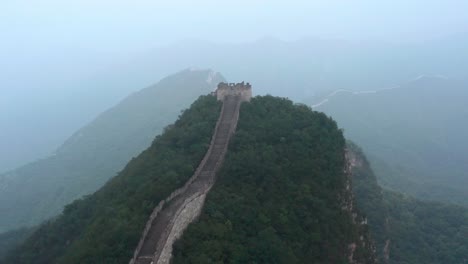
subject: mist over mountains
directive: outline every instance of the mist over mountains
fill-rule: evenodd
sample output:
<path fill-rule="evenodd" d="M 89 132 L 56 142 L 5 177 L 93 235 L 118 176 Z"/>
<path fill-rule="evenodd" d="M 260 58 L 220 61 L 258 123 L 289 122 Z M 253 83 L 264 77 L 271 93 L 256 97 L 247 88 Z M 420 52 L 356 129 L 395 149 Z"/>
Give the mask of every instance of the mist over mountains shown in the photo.
<path fill-rule="evenodd" d="M 408 81 L 422 74 L 443 76 L 453 79 L 468 79 L 464 70 L 468 65 L 468 54 L 461 51 L 468 45 L 468 38 L 466 33 L 422 43 L 394 44 L 380 41 L 352 42 L 336 39 L 307 38 L 288 42 L 271 37 L 260 39 L 254 42 L 233 44 L 188 40 L 138 54 L 109 56 L 104 56 L 102 61 L 98 62 L 99 67 L 89 67 L 85 64 L 86 60 L 74 61 L 73 67 L 77 73 L 67 72 L 67 78 L 57 78 L 52 74 L 38 78 L 29 78 L 17 83 L 10 81 L 11 77 L 20 78 L 16 75 L 5 76 L 9 88 L 2 97 L 5 102 L 1 105 L 0 122 L 3 135 L 0 139 L 0 144 L 9 147 L 0 149 L 0 171 L 6 171 L 50 154 L 67 138 L 76 130 L 92 120 L 97 114 L 109 108 L 130 93 L 148 85 L 161 78 L 191 65 L 214 69 L 224 73 L 229 80 L 248 80 L 256 85 L 255 94 L 273 94 L 299 100 L 316 94 L 322 91 L 341 89 L 358 90 L 376 90 L 392 87 Z M 36 94 L 22 93 L 18 85 L 39 87 Z M 65 96 L 64 87 L 68 90 Z"/>
<path fill-rule="evenodd" d="M 328 96 L 309 100 L 315 110 L 322 111 L 332 116 L 345 131 L 345 135 L 363 147 L 369 158 L 375 170 L 380 183 L 387 187 L 424 199 L 458 203 L 468 207 L 468 176 L 467 157 L 465 153 L 468 147 L 464 138 L 468 131 L 468 110 L 465 105 L 468 100 L 468 83 L 439 77 L 421 76 L 420 78 L 405 83 L 393 89 L 377 91 L 363 91 L 359 92 L 343 91 L 332 93 Z"/>
<path fill-rule="evenodd" d="M 198 95 L 210 92 L 223 77 L 215 76 L 207 86 L 206 81 L 209 72 L 192 69 L 192 74 L 199 73 L 198 80 L 188 87 L 180 79 L 178 84 L 164 84 L 153 89 L 154 95 L 145 95 L 143 91 L 132 95 L 88 125 L 87 120 L 99 109 L 105 109 L 125 93 L 154 82 L 156 76 L 191 65 L 208 65 L 225 74 L 228 80 L 248 80 L 255 85 L 254 94 L 275 94 L 295 99 L 313 106 L 327 101 L 315 109 L 331 115 L 345 131 L 346 135 L 359 144 L 368 152 L 379 179 L 386 187 L 412 194 L 424 199 L 454 202 L 466 205 L 466 163 L 463 153 L 467 147 L 463 142 L 466 121 L 466 75 L 461 69 L 468 68 L 468 56 L 458 52 L 464 43 L 468 43 L 468 37 L 459 36 L 423 44 L 352 43 L 338 40 L 306 39 L 294 42 L 286 42 L 271 38 L 265 38 L 252 43 L 226 44 L 195 41 L 168 46 L 115 65 L 77 84 L 88 89 L 77 90 L 73 97 L 63 97 L 61 92 L 55 94 L 57 104 L 32 107 L 38 113 L 29 117 L 25 108 L 22 114 L 0 115 L 4 134 L 0 139 L 9 148 L 0 148 L 0 161 L 6 162 L 21 156 L 24 163 L 31 159 L 43 158 L 36 162 L 1 175 L 2 186 L 14 186 L 12 178 L 20 179 L 26 202 L 40 188 L 23 179 L 38 175 L 69 175 L 65 178 L 79 180 L 75 184 L 78 192 L 62 189 L 57 184 L 57 190 L 41 195 L 61 202 L 63 193 L 68 193 L 65 201 L 70 201 L 94 190 L 120 169 L 129 159 L 147 146 L 156 133 L 172 121 L 179 111 Z M 66 202 L 44 207 L 35 205 L 33 211 L 26 212 L 44 216 L 30 218 L 27 222 L 6 220 L 18 226 L 36 223 L 45 217 L 58 213 Z M 76 175 L 100 175 L 91 186 L 81 181 Z M 23 104 L 35 103 L 30 97 L 23 95 Z M 339 90 L 356 91 L 382 91 L 360 93 L 334 92 Z M 104 166 L 103 162 L 101 156 L 113 161 Z M 22 157 L 21 153 L 31 149 L 33 153 Z M 141 135 L 133 138 L 133 142 L 124 142 L 132 135 Z M 12 198 L 4 198 L 6 208 Z M 0 163 L 0 171 L 9 167 Z M 129 123 L 122 130 L 121 122 Z M 3 197 L 9 197 L 8 192 L 2 192 Z M 72 128 L 86 126 L 80 131 Z M 64 143 L 60 148 L 54 146 Z M 20 177 L 14 175 L 32 175 Z"/>
<path fill-rule="evenodd" d="M 188 107 L 198 96 L 212 92 L 217 83 L 225 80 L 220 74 L 209 70 L 185 70 L 176 74 L 166 77 L 155 85 L 148 87 L 130 95 L 124 100 L 100 115 L 96 119 L 73 134 L 53 155 L 0 175 L 0 210 L 3 216 L 0 220 L 0 232 L 24 226 L 35 225 L 60 213 L 65 205 L 100 188 L 105 182 L 119 171 L 134 157 L 149 146 L 156 135 L 162 132 L 163 128 L 175 120 L 182 110 Z"/>
<path fill-rule="evenodd" d="M 35 0 L 31 1 L 0 1 L 0 264 L 62 264 L 125 263 L 134 264 L 239 263 L 468 264 L 468 33 L 468 1 L 409 0 L 227 1 L 205 0 L 139 1 L 85 0 L 79 1 Z"/>

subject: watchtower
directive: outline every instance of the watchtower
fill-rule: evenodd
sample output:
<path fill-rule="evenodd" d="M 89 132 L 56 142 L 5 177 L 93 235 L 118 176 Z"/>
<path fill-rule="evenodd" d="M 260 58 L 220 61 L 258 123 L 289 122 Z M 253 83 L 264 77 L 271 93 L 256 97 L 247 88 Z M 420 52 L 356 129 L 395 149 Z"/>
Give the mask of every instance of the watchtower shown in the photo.
<path fill-rule="evenodd" d="M 250 101 L 250 100 L 252 96 L 252 89 L 250 83 L 243 83 L 245 82 L 237 83 L 226 83 L 223 82 L 219 83 L 217 88 L 215 92 L 216 95 L 218 100 L 223 101 L 226 96 L 229 95 L 241 96 L 241 101 Z"/>

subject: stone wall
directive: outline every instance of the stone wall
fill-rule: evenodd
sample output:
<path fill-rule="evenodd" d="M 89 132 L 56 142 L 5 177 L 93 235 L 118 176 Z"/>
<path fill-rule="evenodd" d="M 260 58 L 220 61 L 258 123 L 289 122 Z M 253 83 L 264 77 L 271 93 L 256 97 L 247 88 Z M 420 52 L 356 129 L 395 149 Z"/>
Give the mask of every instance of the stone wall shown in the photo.
<path fill-rule="evenodd" d="M 172 253 L 172 245 L 175 240 L 181 236 L 183 232 L 192 221 L 196 219 L 202 210 L 206 194 L 214 184 L 216 172 L 219 168 L 224 160 L 224 156 L 227 151 L 228 143 L 224 144 L 219 158 L 216 163 L 212 172 L 213 178 L 199 187 L 194 187 L 194 184 L 201 184 L 197 180 L 211 155 L 220 155 L 211 153 L 219 152 L 213 150 L 220 126 L 226 122 L 231 124 L 229 130 L 228 135 L 232 135 L 236 128 L 239 115 L 239 111 L 241 100 L 241 96 L 234 96 L 230 102 L 235 102 L 233 116 L 228 120 L 222 120 L 226 113 L 231 112 L 226 110 L 226 100 L 224 103 L 213 134 L 209 148 L 205 156 L 199 165 L 193 176 L 189 179 L 183 187 L 176 190 L 172 193 L 164 200 L 160 202 L 151 215 L 149 220 L 145 228 L 130 264 L 145 263 L 169 263 Z M 167 209 L 165 205 L 178 199 L 184 199 L 182 205 L 177 211 L 166 228 L 160 236 L 164 242 L 158 243 L 153 256 L 139 256 L 142 248 L 155 220 L 161 212 Z M 188 195 L 196 188 L 197 192 L 192 195 Z M 143 262 L 137 260 L 140 258 Z M 188 191 L 190 187 L 192 191 Z"/>
<path fill-rule="evenodd" d="M 160 254 L 154 256 L 155 264 L 169 264 L 172 257 L 172 250 L 174 242 L 183 235 L 183 233 L 190 223 L 197 219 L 203 208 L 204 202 L 207 194 L 213 186 L 215 181 L 215 176 L 213 180 L 206 185 L 203 189 L 185 200 L 183 205 L 171 222 L 170 229 L 165 231 L 169 233 L 168 238 Z M 233 134 L 236 129 L 239 117 L 239 110 L 241 102 L 242 101 L 238 100 L 235 113 L 231 121 L 233 125 L 231 126 L 229 134 Z M 213 171 L 215 175 L 223 163 L 226 152 L 229 144 L 225 144 L 221 156 L 222 158 L 218 160 Z M 205 155 L 209 157 L 209 154 Z"/>
<path fill-rule="evenodd" d="M 216 133 L 214 133 L 211 139 L 210 147 L 209 148 L 203 159 L 200 163 L 195 172 L 192 176 L 184 185 L 184 186 L 174 191 L 165 199 L 160 202 L 155 208 L 149 218 L 146 225 L 139 242 L 137 247 L 134 252 L 134 257 L 130 260 L 129 264 L 134 264 L 146 238 L 154 220 L 158 215 L 166 204 L 173 200 L 177 196 L 185 192 L 189 186 L 193 183 L 200 174 L 212 151 L 214 142 L 216 137 Z M 221 109 L 221 111 L 215 127 L 215 131 L 217 131 L 219 126 L 221 122 L 221 118 L 224 112 L 224 105 Z"/>
<path fill-rule="evenodd" d="M 162 251 L 157 260 L 156 264 L 169 264 L 172 256 L 172 251 L 173 245 L 176 240 L 181 237 L 183 233 L 190 223 L 194 221 L 200 214 L 202 210 L 206 196 L 207 190 L 201 193 L 197 193 L 190 198 L 184 201 L 182 208 L 178 211 L 176 217 L 172 220 L 171 229 L 169 232 L 168 238 L 164 246 Z"/>

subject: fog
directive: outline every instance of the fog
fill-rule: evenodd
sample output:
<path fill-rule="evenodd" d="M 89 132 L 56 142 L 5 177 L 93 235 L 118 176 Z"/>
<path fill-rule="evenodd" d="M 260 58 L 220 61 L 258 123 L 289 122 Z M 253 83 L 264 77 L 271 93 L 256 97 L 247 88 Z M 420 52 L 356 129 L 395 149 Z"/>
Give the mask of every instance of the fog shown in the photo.
<path fill-rule="evenodd" d="M 245 76 L 254 78 L 258 71 L 238 70 L 239 64 L 234 65 L 223 59 L 222 51 L 228 47 L 242 55 L 254 57 L 272 45 L 271 52 L 286 51 L 295 46 L 289 43 L 305 43 L 317 49 L 333 47 L 328 50 L 332 55 L 335 50 L 346 50 L 353 54 L 372 51 L 366 55 L 371 60 L 384 49 L 389 58 L 394 50 L 405 50 L 399 56 L 426 48 L 429 52 L 436 47 L 457 57 L 458 49 L 446 49 L 465 43 L 468 30 L 468 2 L 455 0 L 445 1 L 370 1 L 237 1 L 233 2 L 215 1 L 55 1 L 20 1 L 1 1 L 0 7 L 0 173 L 50 154 L 76 130 L 132 92 L 156 82 L 167 74 L 192 66 L 214 69 L 235 80 Z M 419 74 L 442 74 L 463 79 L 464 68 L 444 71 L 446 53 L 433 60 L 435 69 L 425 65 L 423 70 L 415 66 L 393 78 L 381 78 L 365 85 L 383 88 Z M 324 89 L 343 88 L 338 81 L 349 82 L 345 74 L 335 77 L 337 83 L 326 80 L 312 83 Z M 293 97 L 288 91 L 272 88 L 272 93 Z M 259 91 L 268 92 L 268 83 L 259 81 Z M 466 65 L 466 51 L 455 66 Z M 381 61 L 379 74 L 385 71 L 386 60 Z M 268 64 L 264 60 L 257 67 Z M 359 80 L 355 80 L 354 86 L 359 86 Z M 231 53 L 225 57 L 233 60 Z M 242 54 L 247 50 L 253 54 Z M 280 69 L 269 69 L 276 73 Z M 297 58 L 303 56 L 298 52 Z"/>

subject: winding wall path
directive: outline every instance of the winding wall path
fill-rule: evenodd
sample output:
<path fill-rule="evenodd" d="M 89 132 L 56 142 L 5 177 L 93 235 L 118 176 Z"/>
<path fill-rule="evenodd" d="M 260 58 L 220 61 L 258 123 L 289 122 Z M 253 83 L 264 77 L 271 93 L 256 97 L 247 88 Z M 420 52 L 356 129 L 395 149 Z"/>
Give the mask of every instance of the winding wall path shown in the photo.
<path fill-rule="evenodd" d="M 182 234 L 189 224 L 199 216 L 205 200 L 206 195 L 213 185 L 215 180 L 216 173 L 223 161 L 228 145 L 231 136 L 235 131 L 239 115 L 239 110 L 242 97 L 230 95 L 225 97 L 219 119 L 218 119 L 209 149 L 193 176 L 189 180 L 183 187 L 173 192 L 166 200 L 162 201 L 154 210 L 150 217 L 130 264 L 164 264 L 169 263 L 172 255 L 172 245 Z"/>

